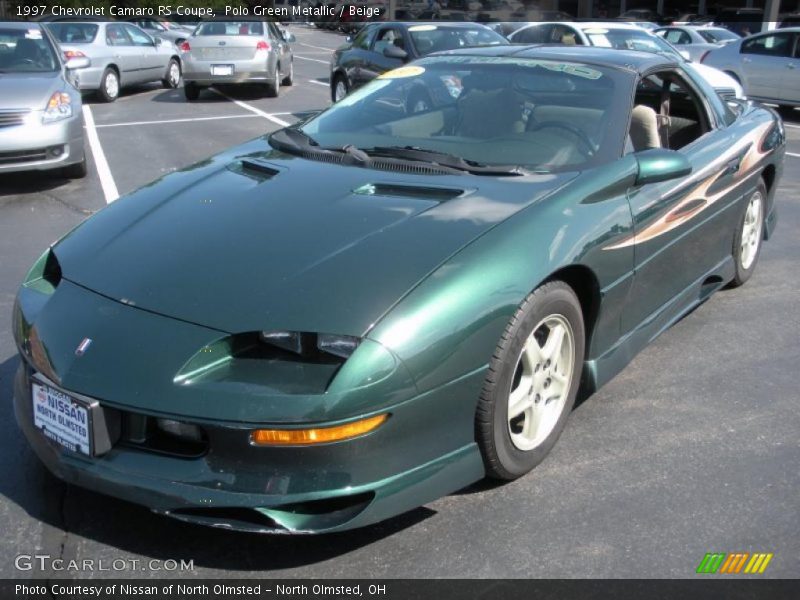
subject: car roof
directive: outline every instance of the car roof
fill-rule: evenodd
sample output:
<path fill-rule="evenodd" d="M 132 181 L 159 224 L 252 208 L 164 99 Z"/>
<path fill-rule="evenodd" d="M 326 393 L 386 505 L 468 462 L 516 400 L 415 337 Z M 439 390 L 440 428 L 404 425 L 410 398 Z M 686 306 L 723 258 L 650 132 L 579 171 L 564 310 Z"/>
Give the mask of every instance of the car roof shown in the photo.
<path fill-rule="evenodd" d="M 579 30 L 596 29 L 610 29 L 625 30 L 648 31 L 637 25 L 625 22 L 615 21 L 545 21 L 543 22 L 531 22 L 524 25 L 524 28 L 537 25 L 552 25 L 556 24 L 569 26 Z"/>
<path fill-rule="evenodd" d="M 22 30 L 40 29 L 42 28 L 40 24 L 36 22 L 16 21 L 2 21 L 0 24 L 3 28 Z"/>
<path fill-rule="evenodd" d="M 445 51 L 436 53 L 429 56 L 444 56 L 455 55 L 528 58 L 570 62 L 578 62 L 600 66 L 604 66 L 629 71 L 643 72 L 658 67 L 671 67 L 679 65 L 678 60 L 658 54 L 639 51 L 614 49 L 592 46 L 570 46 L 558 44 L 550 45 L 535 44 L 528 45 L 484 46 Z"/>
<path fill-rule="evenodd" d="M 414 21 L 410 22 L 378 22 L 371 24 L 377 26 L 386 25 L 384 26 L 395 25 L 408 28 L 418 26 L 433 26 L 438 29 L 442 29 L 446 28 L 450 29 L 457 28 L 476 28 L 474 27 L 490 29 L 484 24 L 470 21 Z"/>

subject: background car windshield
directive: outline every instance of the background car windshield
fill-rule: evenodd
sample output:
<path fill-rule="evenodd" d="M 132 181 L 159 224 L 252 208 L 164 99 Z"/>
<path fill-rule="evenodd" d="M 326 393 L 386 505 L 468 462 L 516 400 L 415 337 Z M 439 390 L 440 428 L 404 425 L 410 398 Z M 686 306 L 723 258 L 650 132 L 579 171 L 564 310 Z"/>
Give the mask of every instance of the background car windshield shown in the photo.
<path fill-rule="evenodd" d="M 740 39 L 738 35 L 728 30 L 719 28 L 720 29 L 701 29 L 697 28 L 697 33 L 709 43 L 717 43 L 732 40 Z"/>
<path fill-rule="evenodd" d="M 194 35 L 201 36 L 226 35 L 227 36 L 263 36 L 263 23 L 250 21 L 228 21 L 224 22 L 218 21 L 214 21 L 201 24 Z"/>
<path fill-rule="evenodd" d="M 415 47 L 420 55 L 424 55 L 439 51 L 486 45 L 508 44 L 507 40 L 495 32 L 482 27 L 470 28 L 443 27 L 430 25 L 410 26 L 409 33 Z"/>
<path fill-rule="evenodd" d="M 677 51 L 669 44 L 659 37 L 642 30 L 628 29 L 599 29 L 584 31 L 593 46 L 615 48 L 615 49 L 634 50 L 660 54 L 678 55 Z"/>
<path fill-rule="evenodd" d="M 60 65 L 57 57 L 50 43 L 40 29 L 6 28 L 0 28 L 0 72 L 23 73 L 49 72 L 56 71 Z"/>
<path fill-rule="evenodd" d="M 573 170 L 618 158 L 621 149 L 614 150 L 613 143 L 622 141 L 622 130 L 629 100 L 624 91 L 632 87 L 621 71 L 583 64 L 507 57 L 456 56 L 432 57 L 387 73 L 347 97 L 303 126 L 302 130 L 323 147 L 334 148 L 352 145 L 368 151 L 377 147 L 411 147 L 450 154 L 485 165 L 516 165 L 539 171 Z"/>
<path fill-rule="evenodd" d="M 54 23 L 47 26 L 50 31 L 59 42 L 72 44 L 85 43 L 90 43 L 94 41 L 97 35 L 99 28 L 98 24 L 80 23 Z"/>

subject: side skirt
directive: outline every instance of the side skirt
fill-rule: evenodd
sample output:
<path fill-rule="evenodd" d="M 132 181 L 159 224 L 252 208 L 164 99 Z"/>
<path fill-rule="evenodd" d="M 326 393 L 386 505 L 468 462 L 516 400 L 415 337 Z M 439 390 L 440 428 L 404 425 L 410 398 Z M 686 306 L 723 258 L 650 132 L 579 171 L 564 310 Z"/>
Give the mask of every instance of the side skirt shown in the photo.
<path fill-rule="evenodd" d="M 735 268 L 733 258 L 728 256 L 685 289 L 662 306 L 609 350 L 598 358 L 584 362 L 584 384 L 590 392 L 597 390 L 619 373 L 638 353 L 663 332 L 729 282 L 735 276 Z"/>

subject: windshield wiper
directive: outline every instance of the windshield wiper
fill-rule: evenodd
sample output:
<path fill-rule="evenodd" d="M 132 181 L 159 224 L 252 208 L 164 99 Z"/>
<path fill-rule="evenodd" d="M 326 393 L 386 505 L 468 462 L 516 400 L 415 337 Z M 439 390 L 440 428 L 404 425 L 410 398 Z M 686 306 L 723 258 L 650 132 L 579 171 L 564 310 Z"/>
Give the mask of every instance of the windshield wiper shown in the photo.
<path fill-rule="evenodd" d="M 445 167 L 480 175 L 494 175 L 521 176 L 529 173 L 519 165 L 488 165 L 466 159 L 456 155 L 424 149 L 414 146 L 387 146 L 385 147 L 376 147 L 369 149 L 362 149 L 368 156 L 386 156 L 436 164 Z"/>

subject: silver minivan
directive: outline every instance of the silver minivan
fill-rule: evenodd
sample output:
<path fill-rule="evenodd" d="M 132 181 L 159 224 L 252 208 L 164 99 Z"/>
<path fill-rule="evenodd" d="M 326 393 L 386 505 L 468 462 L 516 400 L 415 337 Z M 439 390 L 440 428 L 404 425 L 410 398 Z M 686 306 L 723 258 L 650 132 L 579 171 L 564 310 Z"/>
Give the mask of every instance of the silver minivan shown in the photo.
<path fill-rule="evenodd" d="M 289 43 L 294 41 L 294 35 L 281 31 L 274 22 L 251 20 L 230 21 L 226 20 L 212 20 L 200 24 L 190 38 L 180 46 L 183 65 L 184 90 L 187 101 L 197 100 L 202 89 L 217 84 L 257 84 L 263 86 L 268 97 L 278 96 L 281 85 L 293 85 L 293 55 Z"/>

